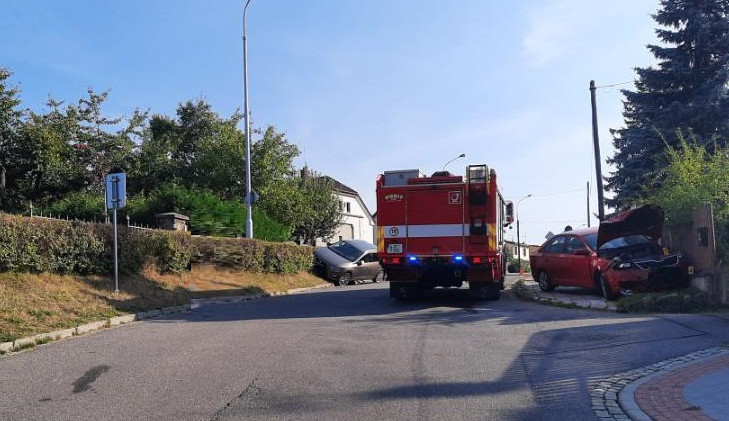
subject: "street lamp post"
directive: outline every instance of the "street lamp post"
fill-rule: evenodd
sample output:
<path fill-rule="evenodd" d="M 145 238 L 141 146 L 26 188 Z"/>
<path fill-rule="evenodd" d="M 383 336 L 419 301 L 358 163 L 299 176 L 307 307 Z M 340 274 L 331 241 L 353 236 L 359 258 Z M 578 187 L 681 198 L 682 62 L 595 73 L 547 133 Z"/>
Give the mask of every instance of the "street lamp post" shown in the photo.
<path fill-rule="evenodd" d="M 519 273 L 521 273 L 521 260 L 520 233 L 519 228 L 520 230 L 519 218 L 518 207 L 520 202 L 532 196 L 532 194 L 528 194 L 520 199 L 516 203 L 515 208 L 517 227 L 517 245 L 518 265 Z"/>
<path fill-rule="evenodd" d="M 445 171 L 446 167 L 452 162 L 458 159 L 463 158 L 466 156 L 465 153 L 463 153 L 455 157 L 450 160 L 443 166 L 442 171 Z"/>
<path fill-rule="evenodd" d="M 243 60 L 244 94 L 245 139 L 245 159 L 246 181 L 246 193 L 245 197 L 246 211 L 246 238 L 253 238 L 252 200 L 251 175 L 251 164 L 250 166 L 251 152 L 250 114 L 249 105 L 247 62 L 247 45 L 246 20 L 247 8 L 252 0 L 247 0 L 244 7 L 243 14 Z"/>

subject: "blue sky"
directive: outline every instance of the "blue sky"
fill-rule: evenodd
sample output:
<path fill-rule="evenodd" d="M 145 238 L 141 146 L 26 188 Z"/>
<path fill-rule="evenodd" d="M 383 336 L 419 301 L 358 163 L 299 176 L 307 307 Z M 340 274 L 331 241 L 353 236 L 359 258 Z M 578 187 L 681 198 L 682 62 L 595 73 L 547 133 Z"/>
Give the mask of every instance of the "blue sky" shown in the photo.
<path fill-rule="evenodd" d="M 375 212 L 375 177 L 384 171 L 417 168 L 428 174 L 441 169 L 448 160 L 464 152 L 467 156 L 448 165 L 450 171 L 462 175 L 467 164 L 487 164 L 497 171 L 504 196 L 516 201 L 531 193 L 518 207 L 523 242 L 539 245 L 548 231 L 559 232 L 567 223 L 575 227 L 587 223 L 586 182 L 591 184 L 590 209 L 594 213 L 597 207 L 591 125 L 589 80 L 601 86 L 633 81 L 635 68 L 656 64 L 644 45 L 657 42 L 650 14 L 659 9 L 658 1 L 612 0 L 523 0 L 510 2 L 479 0 L 253 0 L 248 10 L 249 89 L 253 125 L 259 127 L 274 125 L 303 151 L 296 166 L 306 165 L 357 190 L 371 211 Z M 107 115 L 130 116 L 135 108 L 172 116 L 180 102 L 204 97 L 222 117 L 242 108 L 242 1 L 144 0 L 4 0 L 0 13 L 0 65 L 13 71 L 12 81 L 20 86 L 24 106 L 41 111 L 48 97 L 75 102 L 89 89 L 112 92 L 104 110 Z M 621 86 L 597 90 L 598 113 L 604 174 L 611 170 L 603 161 L 613 153 L 609 129 L 622 126 Z M 507 231 L 507 239 L 517 238 L 514 229 Z"/>

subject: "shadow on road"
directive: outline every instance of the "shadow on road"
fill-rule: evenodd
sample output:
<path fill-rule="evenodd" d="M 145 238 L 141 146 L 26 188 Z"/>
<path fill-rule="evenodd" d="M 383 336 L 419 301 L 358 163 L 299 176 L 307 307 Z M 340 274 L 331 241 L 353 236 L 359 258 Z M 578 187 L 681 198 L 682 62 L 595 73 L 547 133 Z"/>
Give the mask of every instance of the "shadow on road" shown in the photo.
<path fill-rule="evenodd" d="M 341 322 L 363 322 L 357 317 L 379 316 L 366 322 L 371 323 L 445 323 L 450 324 L 469 323 L 488 318 L 498 318 L 500 324 L 518 324 L 553 320 L 578 319 L 595 316 L 595 311 L 583 310 L 561 311 L 555 308 L 542 307 L 539 313 L 531 311 L 536 304 L 523 302 L 511 296 L 510 292 L 505 292 L 499 301 L 481 301 L 470 298 L 467 289 L 436 289 L 428 292 L 420 301 L 398 301 L 389 297 L 389 291 L 386 284 L 338 288 L 238 302 L 205 304 L 189 313 L 179 314 L 152 320 L 159 323 L 174 321 L 201 322 L 317 318 L 353 318 Z"/>

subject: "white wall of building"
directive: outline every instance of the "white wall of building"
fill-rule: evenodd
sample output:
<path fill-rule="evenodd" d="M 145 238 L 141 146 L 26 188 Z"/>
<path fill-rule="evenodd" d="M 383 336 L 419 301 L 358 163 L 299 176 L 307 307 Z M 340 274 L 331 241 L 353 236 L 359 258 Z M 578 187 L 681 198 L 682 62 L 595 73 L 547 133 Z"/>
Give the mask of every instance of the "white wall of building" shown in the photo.
<path fill-rule="evenodd" d="M 374 221 L 371 215 L 359 196 L 338 192 L 334 192 L 340 204 L 341 223 L 337 231 L 330 239 L 317 239 L 317 246 L 324 245 L 328 242 L 335 242 L 344 239 L 357 239 L 375 243 L 375 234 Z"/>

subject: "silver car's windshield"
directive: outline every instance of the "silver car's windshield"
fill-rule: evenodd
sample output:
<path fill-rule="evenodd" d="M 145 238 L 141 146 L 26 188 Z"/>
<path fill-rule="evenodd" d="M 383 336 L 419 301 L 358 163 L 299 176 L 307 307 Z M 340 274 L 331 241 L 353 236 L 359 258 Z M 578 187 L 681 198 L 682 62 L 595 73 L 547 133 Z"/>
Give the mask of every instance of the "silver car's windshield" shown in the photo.
<path fill-rule="evenodd" d="M 363 252 L 352 245 L 348 243 L 344 242 L 339 242 L 328 246 L 328 248 L 338 255 L 350 261 L 354 261 L 360 257 Z"/>

